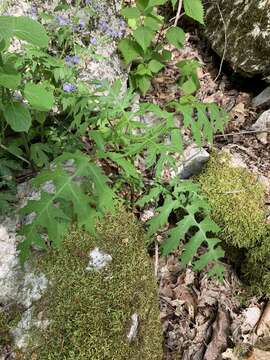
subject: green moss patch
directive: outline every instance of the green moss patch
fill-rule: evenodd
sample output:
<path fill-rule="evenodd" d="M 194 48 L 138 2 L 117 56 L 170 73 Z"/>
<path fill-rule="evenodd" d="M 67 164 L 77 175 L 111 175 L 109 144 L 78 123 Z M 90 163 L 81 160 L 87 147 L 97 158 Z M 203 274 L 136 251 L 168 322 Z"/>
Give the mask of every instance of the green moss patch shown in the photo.
<path fill-rule="evenodd" d="M 224 153 L 219 154 L 214 153 L 205 169 L 198 178 L 200 184 L 203 192 L 208 199 L 212 212 L 213 219 L 220 225 L 221 229 L 220 237 L 224 240 L 227 254 L 236 265 L 240 262 L 242 277 L 251 287 L 257 293 L 270 295 L 270 229 L 266 222 L 265 194 L 265 190 L 255 177 L 247 170 L 243 168 L 238 168 L 231 165 L 229 155 Z"/>
<path fill-rule="evenodd" d="M 211 158 L 204 172 L 199 176 L 198 180 L 204 193 L 209 201 L 214 219 L 222 228 L 222 238 L 230 245 L 240 248 L 249 248 L 253 247 L 260 242 L 267 232 L 265 204 L 264 206 L 265 191 L 263 187 L 252 174 L 245 169 L 232 166 L 230 163 L 228 154 L 223 153 L 221 154 L 214 154 Z"/>
<path fill-rule="evenodd" d="M 38 260 L 38 268 L 47 275 L 51 282 L 47 294 L 38 306 L 37 313 L 52 321 L 49 327 L 39 335 L 38 346 L 29 349 L 28 354 L 34 352 L 38 359 L 54 360 L 58 359 L 83 360 L 113 360 L 129 359 L 133 360 L 162 359 L 162 336 L 159 313 L 156 286 L 148 256 L 145 249 L 145 241 L 143 233 L 133 216 L 122 210 L 117 215 L 105 218 L 98 230 L 99 237 L 92 237 L 85 233 L 74 229 L 66 238 L 61 251 L 53 251 Z M 89 261 L 89 252 L 97 247 L 112 256 L 112 260 L 106 267 L 99 271 L 85 271 Z M 138 312 L 140 319 L 138 336 L 134 342 L 129 343 L 127 337 L 131 324 L 131 315 Z"/>

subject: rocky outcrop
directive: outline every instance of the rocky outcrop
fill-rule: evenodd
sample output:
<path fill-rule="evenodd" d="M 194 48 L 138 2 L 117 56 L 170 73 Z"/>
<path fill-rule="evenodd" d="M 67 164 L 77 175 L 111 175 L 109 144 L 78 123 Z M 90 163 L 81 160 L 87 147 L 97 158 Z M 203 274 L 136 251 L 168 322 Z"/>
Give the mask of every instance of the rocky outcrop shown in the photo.
<path fill-rule="evenodd" d="M 206 25 L 205 33 L 215 51 L 220 56 L 224 55 L 225 60 L 229 62 L 235 71 L 241 72 L 249 76 L 259 74 L 270 79 L 270 0 L 211 0 L 205 2 L 205 7 L 206 13 L 205 17 Z"/>

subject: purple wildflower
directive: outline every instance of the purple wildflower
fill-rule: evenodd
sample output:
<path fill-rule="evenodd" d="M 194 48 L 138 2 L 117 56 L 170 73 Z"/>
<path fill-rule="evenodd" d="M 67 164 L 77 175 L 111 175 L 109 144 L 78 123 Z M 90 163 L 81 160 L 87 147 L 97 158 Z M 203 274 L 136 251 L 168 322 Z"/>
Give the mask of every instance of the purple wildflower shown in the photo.
<path fill-rule="evenodd" d="M 70 25 L 68 24 L 70 24 L 70 20 L 67 18 L 62 17 L 64 16 L 56 16 L 55 18 L 58 22 L 60 26 Z"/>
<path fill-rule="evenodd" d="M 97 39 L 94 37 L 93 36 L 90 40 L 90 43 L 95 46 L 96 46 L 98 42 L 97 43 Z"/>
<path fill-rule="evenodd" d="M 109 28 L 109 26 L 107 22 L 103 20 L 101 22 L 100 20 L 99 26 L 102 31 L 107 31 Z"/>
<path fill-rule="evenodd" d="M 80 60 L 78 56 L 76 54 L 75 57 L 74 55 L 72 60 L 74 65 L 75 65 L 79 64 L 79 60 Z"/>
<path fill-rule="evenodd" d="M 124 19 L 119 19 L 119 22 L 120 26 L 125 27 L 126 25 L 126 23 Z"/>
<path fill-rule="evenodd" d="M 80 19 L 79 22 L 79 27 L 80 29 L 84 29 L 86 24 L 85 25 L 85 21 L 82 19 Z"/>
<path fill-rule="evenodd" d="M 64 91 L 68 93 L 74 92 L 76 90 L 76 86 L 74 84 L 70 83 L 64 83 L 63 88 Z"/>
<path fill-rule="evenodd" d="M 37 20 L 38 16 L 38 11 L 36 7 L 35 6 L 31 6 L 31 10 L 30 11 L 32 19 Z"/>
<path fill-rule="evenodd" d="M 73 64 L 72 65 L 72 60 L 70 56 L 68 54 L 65 58 L 66 65 L 70 66 L 70 68 Z"/>
<path fill-rule="evenodd" d="M 72 67 L 73 65 L 77 65 L 79 62 L 79 57 L 76 55 L 72 57 L 68 55 L 65 57 L 65 61 L 67 65 L 67 66 Z"/>
<path fill-rule="evenodd" d="M 85 0 L 85 4 L 88 5 L 91 3 L 91 0 Z"/>

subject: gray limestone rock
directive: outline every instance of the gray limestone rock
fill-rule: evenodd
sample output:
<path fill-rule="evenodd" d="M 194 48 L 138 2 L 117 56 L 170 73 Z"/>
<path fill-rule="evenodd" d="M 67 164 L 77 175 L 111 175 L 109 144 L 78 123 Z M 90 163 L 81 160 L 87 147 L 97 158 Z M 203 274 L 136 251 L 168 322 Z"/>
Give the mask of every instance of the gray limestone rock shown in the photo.
<path fill-rule="evenodd" d="M 249 76 L 260 74 L 266 77 L 270 75 L 270 65 L 269 61 L 270 55 L 270 2 L 266 0 L 211 0 L 204 2 L 206 13 L 205 18 L 206 26 L 205 33 L 213 48 L 220 57 L 224 54 L 224 59 L 231 64 L 234 70 L 241 72 Z M 224 46 L 227 40 L 227 47 Z"/>
<path fill-rule="evenodd" d="M 181 179 L 187 179 L 191 177 L 192 176 L 196 175 L 200 172 L 207 161 L 209 160 L 210 156 L 208 152 L 202 148 L 200 148 L 195 145 L 192 145 L 187 147 L 183 154 L 184 158 L 183 162 L 182 163 L 178 169 L 177 174 Z"/>
<path fill-rule="evenodd" d="M 262 108 L 266 107 L 270 105 L 270 86 L 269 86 L 266 88 L 260 93 L 255 97 L 253 98 L 252 102 L 252 106 L 255 108 Z"/>

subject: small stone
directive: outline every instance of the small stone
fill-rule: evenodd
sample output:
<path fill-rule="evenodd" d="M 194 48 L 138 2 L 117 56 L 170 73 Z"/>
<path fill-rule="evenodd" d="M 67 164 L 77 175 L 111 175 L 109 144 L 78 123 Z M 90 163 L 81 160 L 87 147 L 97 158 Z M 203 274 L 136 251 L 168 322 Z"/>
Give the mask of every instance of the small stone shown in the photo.
<path fill-rule="evenodd" d="M 255 345 L 257 348 L 261 348 L 263 350 L 269 350 L 270 352 L 270 304 L 269 302 L 265 309 L 257 327 L 256 334 L 258 337 L 257 341 Z M 270 360 L 270 355 L 269 358 Z"/>
<path fill-rule="evenodd" d="M 131 318 L 132 324 L 131 322 L 131 326 L 129 332 L 127 336 L 128 341 L 131 342 L 135 340 L 138 334 L 139 324 L 139 315 L 136 313 L 134 313 Z"/>
<path fill-rule="evenodd" d="M 111 255 L 105 253 L 99 250 L 100 249 L 96 247 L 95 249 L 91 251 L 89 255 L 90 259 L 87 268 L 86 266 L 86 271 L 90 271 L 95 270 L 99 271 L 100 270 L 107 266 L 108 263 L 112 261 L 112 259 Z"/>
<path fill-rule="evenodd" d="M 202 148 L 200 148 L 195 145 L 190 145 L 184 152 L 184 159 L 182 163 L 178 169 L 177 174 L 181 179 L 187 179 L 191 177 L 192 176 L 196 175 L 200 172 L 207 161 L 209 160 L 210 156 L 208 152 Z"/>
<path fill-rule="evenodd" d="M 251 355 L 250 355 L 246 358 L 243 360 L 269 360 L 270 358 L 270 352 L 266 351 L 265 351 L 258 349 L 255 348 Z"/>
<path fill-rule="evenodd" d="M 252 106 L 256 108 L 262 108 L 268 106 L 270 103 L 270 86 L 269 86 L 265 89 L 259 94 L 255 97 L 253 98 L 252 102 Z"/>
<path fill-rule="evenodd" d="M 248 308 L 243 312 L 244 318 L 244 323 L 242 327 L 243 332 L 247 332 L 252 330 L 255 327 L 259 320 L 261 315 L 261 311 L 257 306 L 253 306 Z"/>
<path fill-rule="evenodd" d="M 268 110 L 263 112 L 259 117 L 256 122 L 252 125 L 251 130 L 262 131 L 257 134 L 257 136 L 258 140 L 264 144 L 267 144 L 268 141 L 267 140 L 268 135 L 267 131 L 270 131 L 270 109 Z"/>

